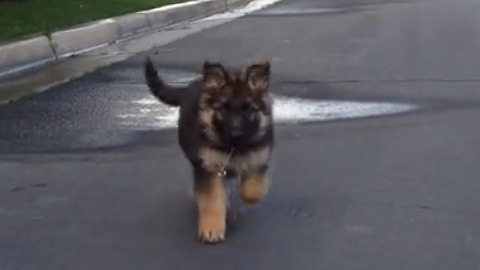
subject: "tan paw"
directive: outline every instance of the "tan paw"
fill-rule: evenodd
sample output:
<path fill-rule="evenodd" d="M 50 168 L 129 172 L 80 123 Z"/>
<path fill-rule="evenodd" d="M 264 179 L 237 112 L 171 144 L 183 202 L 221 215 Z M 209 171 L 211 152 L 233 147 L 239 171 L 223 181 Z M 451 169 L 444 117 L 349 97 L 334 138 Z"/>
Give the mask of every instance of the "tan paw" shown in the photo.
<path fill-rule="evenodd" d="M 215 176 L 215 177 L 209 180 L 208 185 L 203 188 L 197 190 L 197 201 L 199 213 L 198 226 L 198 236 L 201 241 L 209 243 L 217 243 L 223 241 L 225 237 L 226 223 L 226 201 L 224 184 L 222 179 Z"/>
<path fill-rule="evenodd" d="M 218 243 L 224 241 L 225 237 L 226 223 L 224 215 L 218 214 L 216 215 L 212 215 L 201 217 L 199 224 L 198 232 L 198 236 L 201 241 L 208 243 L 213 243 L 211 244 Z"/>
<path fill-rule="evenodd" d="M 260 200 L 267 194 L 269 186 L 269 182 L 264 174 L 252 174 L 244 177 L 241 181 L 241 195 L 240 193 L 242 199 L 247 205 L 251 205 L 255 204 Z"/>

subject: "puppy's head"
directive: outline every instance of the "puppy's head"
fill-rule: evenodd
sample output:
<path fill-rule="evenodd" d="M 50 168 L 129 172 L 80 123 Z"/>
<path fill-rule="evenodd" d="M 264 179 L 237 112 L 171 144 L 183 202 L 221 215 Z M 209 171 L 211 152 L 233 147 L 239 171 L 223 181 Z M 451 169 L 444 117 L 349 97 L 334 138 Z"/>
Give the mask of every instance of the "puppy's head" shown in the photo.
<path fill-rule="evenodd" d="M 203 69 L 203 75 L 201 83 L 200 118 L 205 127 L 206 134 L 211 139 L 223 145 L 233 146 L 248 145 L 260 139 L 264 135 L 271 120 L 271 99 L 269 94 L 270 66 L 269 62 L 265 60 L 259 60 L 244 67 L 241 72 L 229 73 L 219 62 L 205 62 Z"/>

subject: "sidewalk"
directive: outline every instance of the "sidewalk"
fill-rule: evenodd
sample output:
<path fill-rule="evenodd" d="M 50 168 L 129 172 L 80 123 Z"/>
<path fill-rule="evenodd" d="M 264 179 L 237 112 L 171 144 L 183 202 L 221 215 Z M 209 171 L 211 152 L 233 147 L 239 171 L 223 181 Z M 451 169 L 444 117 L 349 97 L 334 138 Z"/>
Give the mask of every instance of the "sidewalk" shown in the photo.
<path fill-rule="evenodd" d="M 189 2 L 169 5 L 116 17 L 96 21 L 55 32 L 50 35 L 43 35 L 15 42 L 0 45 L 0 79 L 4 77 L 54 62 L 104 46 L 154 31 L 179 23 L 195 20 L 218 13 L 229 11 L 234 8 L 252 1 L 253 0 L 197 0 Z"/>

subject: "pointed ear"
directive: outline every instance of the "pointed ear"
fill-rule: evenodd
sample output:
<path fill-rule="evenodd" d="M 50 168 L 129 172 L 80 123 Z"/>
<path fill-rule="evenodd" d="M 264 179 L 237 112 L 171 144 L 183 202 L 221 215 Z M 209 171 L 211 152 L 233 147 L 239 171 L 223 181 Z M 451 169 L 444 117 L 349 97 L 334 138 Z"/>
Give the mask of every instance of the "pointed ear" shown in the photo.
<path fill-rule="evenodd" d="M 209 89 L 215 89 L 222 88 L 227 82 L 227 78 L 228 74 L 224 67 L 220 64 L 221 63 L 215 62 L 205 61 L 204 65 L 203 66 L 203 81 L 202 81 L 204 88 Z"/>
<path fill-rule="evenodd" d="M 270 64 L 268 60 L 264 59 L 260 59 L 246 67 L 245 75 L 246 82 L 250 90 L 257 91 L 268 91 L 269 84 L 270 80 Z"/>

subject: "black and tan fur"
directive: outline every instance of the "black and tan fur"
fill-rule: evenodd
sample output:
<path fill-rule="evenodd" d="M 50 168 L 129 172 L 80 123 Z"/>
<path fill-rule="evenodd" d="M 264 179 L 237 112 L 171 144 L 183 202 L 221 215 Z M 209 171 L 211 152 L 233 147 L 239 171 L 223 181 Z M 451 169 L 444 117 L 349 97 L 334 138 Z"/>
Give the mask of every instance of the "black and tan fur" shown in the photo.
<path fill-rule="evenodd" d="M 266 195 L 269 185 L 267 174 L 273 143 L 272 99 L 269 92 L 270 64 L 265 60 L 260 60 L 250 64 L 236 72 L 230 72 L 219 63 L 206 61 L 203 66 L 202 77 L 185 87 L 173 87 L 163 83 L 149 57 L 145 65 L 145 74 L 148 86 L 154 96 L 166 104 L 180 107 L 178 123 L 178 137 L 180 146 L 193 168 L 194 187 L 198 208 L 198 235 L 201 240 L 210 243 L 222 242 L 225 238 L 227 205 L 224 180 L 220 173 L 225 164 L 229 176 L 234 176 L 238 179 L 241 197 L 247 204 L 254 204 Z"/>

